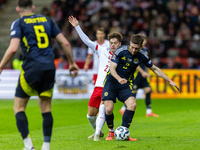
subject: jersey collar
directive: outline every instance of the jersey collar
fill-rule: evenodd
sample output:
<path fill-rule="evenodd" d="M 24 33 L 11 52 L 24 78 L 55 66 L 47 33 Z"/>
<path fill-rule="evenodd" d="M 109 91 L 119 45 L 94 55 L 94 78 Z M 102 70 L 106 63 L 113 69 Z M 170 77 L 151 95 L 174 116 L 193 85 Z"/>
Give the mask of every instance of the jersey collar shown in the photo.
<path fill-rule="evenodd" d="M 113 55 L 111 52 L 111 51 L 108 52 L 112 55 Z"/>
<path fill-rule="evenodd" d="M 30 13 L 30 14 L 23 15 L 25 16 L 29 16 L 34 15 L 34 13 Z"/>
<path fill-rule="evenodd" d="M 98 44 L 101 45 L 104 44 L 105 40 L 105 38 L 102 44 L 101 44 L 97 41 Z"/>

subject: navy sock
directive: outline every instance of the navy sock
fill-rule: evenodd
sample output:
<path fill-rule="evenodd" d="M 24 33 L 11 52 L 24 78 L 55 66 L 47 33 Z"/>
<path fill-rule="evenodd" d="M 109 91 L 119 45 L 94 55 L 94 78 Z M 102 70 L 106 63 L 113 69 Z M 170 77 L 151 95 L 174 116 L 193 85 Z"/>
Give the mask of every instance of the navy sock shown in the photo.
<path fill-rule="evenodd" d="M 151 106 L 151 101 L 150 96 L 151 92 L 147 93 L 146 96 L 145 101 L 147 109 L 149 106 L 151 109 L 150 104 Z"/>
<path fill-rule="evenodd" d="M 46 112 L 48 113 L 42 113 L 43 119 L 43 128 L 44 142 L 50 142 L 52 133 L 53 119 L 51 112 Z"/>
<path fill-rule="evenodd" d="M 121 126 L 125 126 L 125 127 L 129 128 L 130 125 L 132 121 L 132 119 L 134 115 L 134 112 L 136 111 L 127 110 L 126 108 L 126 112 L 125 110 L 122 120 L 122 122 Z"/>
<path fill-rule="evenodd" d="M 110 115 L 105 114 L 107 115 L 105 115 L 108 128 L 113 129 L 114 125 L 113 121 L 114 117 L 113 113 Z"/>
<path fill-rule="evenodd" d="M 19 131 L 20 132 L 23 139 L 27 137 L 29 133 L 28 125 L 28 121 L 26 115 L 24 111 L 20 111 L 22 112 L 18 112 L 16 115 L 15 114 L 17 127 Z"/>

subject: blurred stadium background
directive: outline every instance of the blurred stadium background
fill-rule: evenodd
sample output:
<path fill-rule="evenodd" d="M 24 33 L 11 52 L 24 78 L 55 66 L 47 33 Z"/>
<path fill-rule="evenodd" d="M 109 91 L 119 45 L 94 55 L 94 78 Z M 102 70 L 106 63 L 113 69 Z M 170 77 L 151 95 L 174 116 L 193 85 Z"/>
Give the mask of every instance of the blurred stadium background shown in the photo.
<path fill-rule="evenodd" d="M 149 149 L 160 150 L 186 150 L 190 149 L 195 150 L 200 146 L 199 116 L 200 80 L 200 0 L 54 0 L 33 0 L 36 7 L 35 13 L 39 13 L 51 17 L 58 25 L 64 34 L 70 42 L 72 46 L 75 59 L 81 70 L 78 77 L 74 78 L 70 77 L 67 70 L 68 66 L 66 58 L 63 58 L 63 51 L 55 41 L 53 41 L 53 48 L 55 55 L 55 62 L 60 62 L 62 67 L 57 67 L 56 83 L 54 87 L 54 99 L 52 103 L 52 110 L 55 121 L 53 131 L 52 143 L 51 148 L 55 150 L 71 150 L 90 149 L 94 150 L 111 149 L 137 149 L 145 150 Z M 70 25 L 67 19 L 69 15 L 73 15 L 79 19 L 82 28 L 91 40 L 95 40 L 95 32 L 98 27 L 102 26 L 106 29 L 106 33 L 116 31 L 121 32 L 124 38 L 123 44 L 129 44 L 129 39 L 132 34 L 137 33 L 145 33 L 148 38 L 147 49 L 148 47 L 150 57 L 156 65 L 163 69 L 164 72 L 177 83 L 180 88 L 180 92 L 172 88 L 165 82 L 156 76 L 151 72 L 152 101 L 154 111 L 160 115 L 159 118 L 145 118 L 145 106 L 144 101 L 137 101 L 137 110 L 132 124 L 130 128 L 131 136 L 138 139 L 134 144 L 130 142 L 120 142 L 115 140 L 108 143 L 103 139 L 95 144 L 93 140 L 88 140 L 87 136 L 93 132 L 86 117 L 88 100 L 93 89 L 92 80 L 92 70 L 87 73 L 82 69 L 87 55 L 87 48 Z M 16 85 L 20 71 L 15 69 L 15 61 L 21 58 L 21 50 L 19 49 L 13 60 L 6 67 L 0 77 L 0 142 L 1 140 L 0 149 L 19 149 L 23 147 L 22 141 L 15 125 L 15 119 L 13 113 L 13 100 Z M 0 0 L 0 61 L 9 44 L 10 36 L 10 27 L 13 21 L 19 17 L 15 10 L 16 4 L 16 0 Z M 39 150 L 42 140 L 42 132 L 41 124 L 42 120 L 37 101 L 34 100 L 29 102 L 26 112 L 29 118 L 29 125 L 35 148 Z M 117 103 L 114 110 L 115 118 L 115 127 L 120 126 L 121 122 L 121 115 L 119 111 L 123 103 Z M 104 134 L 109 133 L 106 124 L 103 129 Z M 143 98 L 142 91 L 138 98 Z M 61 99 L 71 99 L 66 101 Z"/>
<path fill-rule="evenodd" d="M 149 56 L 153 61 L 154 64 L 170 73 L 168 75 L 176 81 L 181 88 L 181 95 L 193 97 L 199 97 L 198 93 L 200 90 L 199 84 L 200 78 L 199 68 L 200 70 L 200 0 L 154 0 L 150 1 L 146 0 L 53 0 L 34 0 L 34 4 L 36 7 L 35 13 L 39 13 L 50 17 L 56 22 L 73 47 L 73 51 L 75 59 L 81 70 L 82 69 L 87 55 L 87 46 L 81 41 L 73 27 L 70 26 L 67 19 L 69 15 L 73 15 L 79 19 L 83 31 L 89 36 L 91 40 L 95 40 L 95 31 L 100 26 L 105 28 L 107 33 L 115 31 L 121 32 L 124 38 L 122 44 L 129 44 L 129 39 L 132 34 L 137 33 L 144 33 L 147 35 L 148 39 L 147 47 L 149 51 Z M 15 10 L 16 4 L 16 0 L 0 0 L 0 20 L 1 24 L 0 33 L 0 57 L 1 59 L 9 43 L 10 35 L 10 27 L 13 21 L 19 17 Z M 153 77 L 151 81 L 153 85 L 153 93 L 165 93 L 165 95 L 153 95 L 153 98 L 165 96 L 167 92 L 170 93 L 177 97 L 177 95 L 173 88 L 167 87 L 165 82 Z M 57 69 L 67 69 L 68 67 L 67 61 L 60 46 L 53 40 L 53 48 L 55 55 L 55 62 L 63 64 L 61 65 L 57 65 Z M 12 69 L 15 65 L 12 60 L 6 67 L 8 69 Z M 20 49 L 14 59 L 17 60 L 21 58 L 21 51 Z M 177 69 L 181 69 L 183 71 L 175 70 Z M 193 69 L 192 71 L 188 69 Z M 90 66 L 91 69 L 92 64 Z"/>

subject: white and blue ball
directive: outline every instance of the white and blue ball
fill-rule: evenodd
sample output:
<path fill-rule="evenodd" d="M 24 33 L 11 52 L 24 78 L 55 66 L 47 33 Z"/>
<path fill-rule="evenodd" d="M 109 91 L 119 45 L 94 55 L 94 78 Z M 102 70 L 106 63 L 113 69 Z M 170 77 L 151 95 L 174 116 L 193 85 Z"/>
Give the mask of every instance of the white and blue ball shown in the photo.
<path fill-rule="evenodd" d="M 130 137 L 130 132 L 128 128 L 123 126 L 118 127 L 115 131 L 115 136 L 116 140 L 124 140 L 128 139 L 129 135 Z"/>

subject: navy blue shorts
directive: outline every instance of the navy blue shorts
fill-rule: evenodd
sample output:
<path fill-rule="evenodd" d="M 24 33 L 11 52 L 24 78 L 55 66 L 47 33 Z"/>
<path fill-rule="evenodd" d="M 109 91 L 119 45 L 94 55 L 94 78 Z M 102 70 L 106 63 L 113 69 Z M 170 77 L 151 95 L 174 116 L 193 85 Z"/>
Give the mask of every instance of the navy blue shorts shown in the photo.
<path fill-rule="evenodd" d="M 22 70 L 20 75 L 19 78 L 18 83 L 16 89 L 15 97 L 27 98 L 31 96 L 41 96 L 52 97 L 53 92 L 53 88 L 55 80 L 55 70 L 38 71 L 32 72 L 25 72 Z"/>
<path fill-rule="evenodd" d="M 106 82 L 105 82 L 102 94 L 102 100 L 104 101 L 108 100 L 112 100 L 115 104 L 116 100 L 117 97 L 120 101 L 124 102 L 130 97 L 135 97 L 135 94 L 133 88 L 132 90 L 132 85 L 128 82 L 125 84 L 121 85 L 120 83 L 111 81 L 110 80 L 106 80 Z"/>
<path fill-rule="evenodd" d="M 135 79 L 133 83 L 133 89 L 136 90 L 140 88 L 150 87 L 150 85 L 147 79 L 148 78 L 144 78 L 140 75 L 138 75 Z"/>

